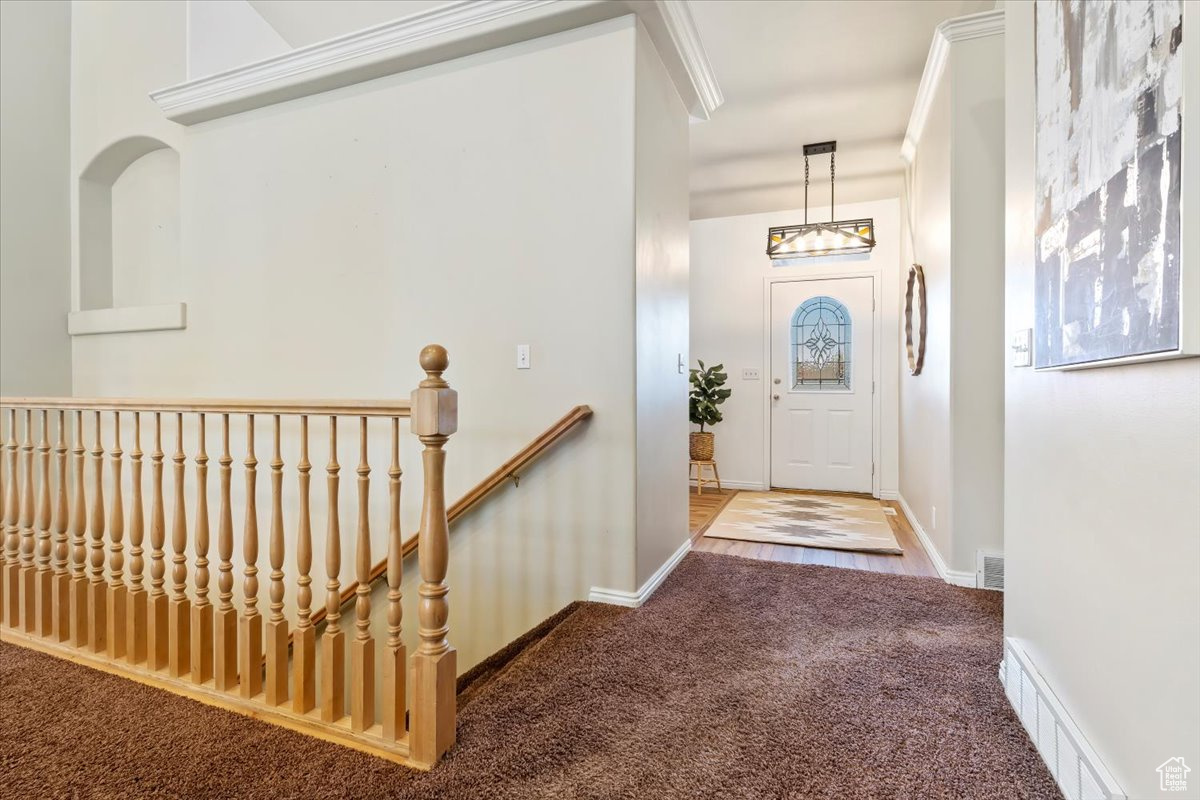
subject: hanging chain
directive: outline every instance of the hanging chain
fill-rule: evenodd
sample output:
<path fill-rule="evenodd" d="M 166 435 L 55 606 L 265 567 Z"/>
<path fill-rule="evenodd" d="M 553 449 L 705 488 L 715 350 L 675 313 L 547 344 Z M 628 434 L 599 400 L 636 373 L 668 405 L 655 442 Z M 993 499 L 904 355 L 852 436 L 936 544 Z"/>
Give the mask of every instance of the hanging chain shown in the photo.
<path fill-rule="evenodd" d="M 830 152 L 830 166 L 831 188 L 831 197 L 830 218 L 831 222 L 835 220 L 836 216 L 834 210 L 834 194 L 835 172 L 835 152 Z"/>
<path fill-rule="evenodd" d="M 807 154 L 804 156 L 805 176 L 805 185 L 804 203 L 805 209 L 804 220 L 804 224 L 808 225 L 808 198 L 809 176 L 809 158 Z"/>

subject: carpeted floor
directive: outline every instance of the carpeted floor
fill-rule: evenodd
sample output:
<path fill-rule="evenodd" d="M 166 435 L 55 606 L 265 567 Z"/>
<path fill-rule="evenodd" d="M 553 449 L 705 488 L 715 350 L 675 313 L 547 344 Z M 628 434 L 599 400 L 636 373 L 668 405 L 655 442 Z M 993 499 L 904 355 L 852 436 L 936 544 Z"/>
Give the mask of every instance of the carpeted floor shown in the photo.
<path fill-rule="evenodd" d="M 371 798 L 1054 798 L 1061 797 L 1003 696 L 996 674 L 1001 651 L 1001 594 L 950 587 L 938 580 L 693 553 L 686 558 L 645 607 L 635 610 L 579 603 L 506 655 L 467 676 L 457 746 L 435 771 L 425 774 L 11 645 L 0 645 L 0 797 Z"/>

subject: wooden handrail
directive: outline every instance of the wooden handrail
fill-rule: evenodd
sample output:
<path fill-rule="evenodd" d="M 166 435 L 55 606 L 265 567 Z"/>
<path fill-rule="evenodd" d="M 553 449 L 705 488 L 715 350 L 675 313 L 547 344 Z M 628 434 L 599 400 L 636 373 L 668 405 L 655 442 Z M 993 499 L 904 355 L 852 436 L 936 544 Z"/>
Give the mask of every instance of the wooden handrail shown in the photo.
<path fill-rule="evenodd" d="M 518 471 L 536 459 L 578 425 L 592 416 L 593 412 L 589 405 L 580 405 L 575 407 L 563 417 L 490 474 L 447 509 L 447 519 L 450 524 L 468 512 L 506 481 L 515 478 Z M 419 538 L 418 532 L 404 541 L 401 551 L 403 559 L 417 550 Z M 369 583 L 373 583 L 386 573 L 387 564 L 386 559 L 375 564 L 369 575 Z M 342 591 L 341 598 L 342 606 L 354 598 L 359 583 L 353 582 Z M 327 611 L 323 608 L 312 612 L 311 619 L 313 625 L 319 624 L 325 617 Z"/>
<path fill-rule="evenodd" d="M 53 409 L 99 411 L 119 411 L 250 414 L 275 414 L 328 416 L 411 417 L 411 402 L 404 400 L 349 400 L 229 399 L 169 398 L 160 399 L 134 398 L 20 397 L 1 397 L 0 407 L 24 409 Z"/>

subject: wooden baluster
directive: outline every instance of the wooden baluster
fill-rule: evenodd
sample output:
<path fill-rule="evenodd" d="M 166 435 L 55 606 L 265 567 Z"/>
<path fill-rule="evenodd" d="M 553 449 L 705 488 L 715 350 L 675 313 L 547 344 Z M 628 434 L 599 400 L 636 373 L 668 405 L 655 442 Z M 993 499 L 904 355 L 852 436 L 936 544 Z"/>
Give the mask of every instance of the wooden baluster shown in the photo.
<path fill-rule="evenodd" d="M 66 427 L 65 411 L 59 410 L 58 415 L 58 441 L 55 448 L 57 464 L 57 493 L 54 528 L 55 538 L 53 587 L 52 591 L 53 621 L 54 636 L 58 642 L 70 641 L 70 576 L 68 570 L 68 493 Z"/>
<path fill-rule="evenodd" d="M 37 525 L 37 570 L 35 574 L 35 628 L 38 635 L 49 638 L 53 635 L 52 579 L 51 561 L 52 553 L 51 532 L 50 451 L 48 410 L 42 410 L 41 415 L 42 436 L 38 448 L 41 475 L 38 496 Z"/>
<path fill-rule="evenodd" d="M 283 463 L 280 450 L 280 414 L 274 414 L 274 450 L 271 465 L 272 506 L 269 551 L 271 568 L 270 579 L 270 618 L 267 624 L 266 677 L 266 704 L 274 706 L 286 703 L 288 696 L 288 625 L 283 613 L 284 601 L 283 567 L 284 557 L 284 538 L 282 504 L 282 473 Z"/>
<path fill-rule="evenodd" d="M 311 466 L 308 455 L 308 416 L 300 417 L 300 459 L 297 466 L 299 489 L 299 514 L 297 536 L 297 568 L 298 572 L 297 609 L 298 623 L 293 639 L 293 679 L 294 685 L 293 710 L 299 713 L 307 713 L 315 707 L 315 632 L 311 622 L 311 601 L 312 597 L 310 572 L 312 560 L 311 523 L 309 506 L 310 474 Z"/>
<path fill-rule="evenodd" d="M 169 601 L 164 588 L 166 569 L 164 554 L 165 538 L 165 515 L 162 483 L 163 479 L 162 422 L 160 413 L 155 411 L 155 448 L 151 455 L 152 481 L 152 501 L 150 530 L 151 546 L 151 589 L 147 601 L 147 666 L 154 671 L 167 667 L 169 660 Z"/>
<path fill-rule="evenodd" d="M 5 564 L 4 621 L 12 629 L 20 626 L 20 605 L 19 516 L 20 480 L 18 454 L 18 443 L 16 437 L 17 423 L 16 409 L 9 409 L 9 435 L 7 443 L 8 471 L 8 480 L 5 504 Z"/>
<path fill-rule="evenodd" d="M 190 671 L 192 680 L 196 683 L 203 683 L 213 678 L 213 606 L 208 598 L 209 588 L 208 552 L 210 535 L 207 496 L 207 481 L 206 418 L 203 412 L 198 417 L 198 452 L 195 458 L 197 491 L 196 524 L 195 601 L 191 608 L 191 620 Z"/>
<path fill-rule="evenodd" d="M 219 460 L 220 488 L 220 503 L 218 529 L 218 595 L 219 605 L 215 612 L 214 667 L 214 683 L 216 688 L 228 691 L 238 683 L 237 666 L 237 612 L 232 604 L 233 590 L 232 562 L 233 544 L 231 498 L 231 460 L 229 440 L 229 414 L 222 414 L 222 454 Z"/>
<path fill-rule="evenodd" d="M 142 462 L 140 412 L 134 412 L 134 445 L 130 455 L 132 488 L 130 514 L 130 587 L 126 602 L 126 656 L 129 664 L 138 664 L 146 660 L 147 644 L 147 594 L 143 586 L 144 556 L 143 544 L 144 534 L 144 521 L 142 487 Z"/>
<path fill-rule="evenodd" d="M 330 459 L 327 465 L 328 517 L 326 545 L 326 566 L 328 578 L 326 585 L 326 626 L 322 640 L 321 719 L 326 722 L 336 722 L 344 716 L 345 639 L 339 623 L 340 617 L 340 584 L 339 579 L 341 555 L 340 528 L 338 502 L 339 466 L 337 459 L 337 417 L 330 416 Z"/>
<path fill-rule="evenodd" d="M 351 699 L 351 726 L 353 731 L 362 732 L 374 725 L 375 687 L 375 659 L 374 640 L 370 633 L 370 574 L 372 563 L 370 548 L 369 504 L 368 500 L 370 467 L 368 462 L 367 417 L 362 416 L 359 425 L 360 457 L 357 469 L 358 507 L 358 519 L 356 553 L 356 633 L 352 648 Z"/>
<path fill-rule="evenodd" d="M 190 603 L 186 594 L 187 568 L 186 564 L 187 528 L 185 498 L 185 464 L 186 458 L 183 448 L 183 413 L 177 413 L 177 437 L 176 450 L 172 458 L 174 465 L 174 507 L 172 537 L 172 593 L 169 606 L 168 641 L 169 674 L 174 677 L 183 676 L 190 668 Z"/>
<path fill-rule="evenodd" d="M 106 637 L 108 657 L 113 660 L 125 657 L 126 648 L 125 633 L 127 589 L 123 577 L 123 554 L 124 514 L 121 482 L 123 453 L 120 443 L 120 412 L 114 412 L 114 448 L 110 453 L 113 470 L 113 495 L 109 527 L 110 543 L 110 578 L 107 602 L 106 620 L 107 624 Z"/>
<path fill-rule="evenodd" d="M 383 661 L 382 684 L 383 737 L 393 741 L 402 737 L 405 733 L 407 654 L 401 639 L 403 613 L 401 604 L 402 542 L 400 519 L 401 470 L 399 460 L 399 418 L 391 418 L 391 463 L 389 469 L 389 521 L 387 565 L 388 635 Z"/>
<path fill-rule="evenodd" d="M 94 411 L 96 442 L 92 451 L 94 471 L 93 478 L 93 500 L 90 524 L 91 546 L 91 570 L 88 606 L 89 617 L 88 628 L 90 649 L 96 652 L 106 651 L 107 622 L 106 617 L 108 588 L 104 578 L 104 543 L 105 521 L 103 490 L 103 456 L 101 411 Z"/>
<path fill-rule="evenodd" d="M 72 547 L 71 610 L 72 645 L 83 648 L 88 643 L 88 591 L 89 583 L 86 573 L 87 560 L 86 535 L 85 449 L 83 443 L 83 411 L 78 409 L 75 413 L 75 445 L 72 451 L 74 466 L 74 491 L 71 526 Z"/>
<path fill-rule="evenodd" d="M 246 511 L 243 546 L 244 568 L 243 594 L 244 598 L 243 614 L 239 622 L 239 651 L 240 693 L 243 698 L 251 698 L 262 691 L 263 673 L 263 633 L 262 618 L 257 608 L 258 596 L 257 562 L 258 552 L 258 528 L 256 504 L 256 465 L 254 434 L 255 420 L 252 414 L 247 416 L 247 456 L 244 462 L 246 477 Z"/>
<path fill-rule="evenodd" d="M 448 612 L 446 576 L 448 566 L 449 540 L 444 491 L 445 444 L 457 428 L 457 395 L 441 376 L 449 363 L 445 348 L 431 344 L 421 351 L 419 362 L 428 375 L 412 394 L 412 429 L 424 446 L 422 456 L 424 484 L 419 543 L 419 566 L 422 580 L 419 587 L 418 619 L 420 643 L 414 657 L 414 690 L 410 744 L 411 757 L 418 763 L 433 765 L 455 743 L 455 713 L 456 651 L 448 642 Z"/>
<path fill-rule="evenodd" d="M 32 633 L 35 629 L 36 605 L 35 578 L 36 568 L 34 559 L 35 545 L 34 471 L 33 456 L 34 447 L 32 437 L 32 410 L 26 409 L 26 438 L 23 446 L 25 482 L 23 488 L 21 510 L 21 567 L 20 578 L 21 624 L 24 631 Z"/>

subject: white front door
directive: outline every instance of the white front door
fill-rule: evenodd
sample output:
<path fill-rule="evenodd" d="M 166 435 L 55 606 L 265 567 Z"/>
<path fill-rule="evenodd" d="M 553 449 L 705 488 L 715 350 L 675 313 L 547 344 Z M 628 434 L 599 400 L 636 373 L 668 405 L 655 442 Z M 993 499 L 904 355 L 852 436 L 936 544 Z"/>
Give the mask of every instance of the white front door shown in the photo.
<path fill-rule="evenodd" d="M 866 277 L 778 282 L 771 286 L 771 381 L 769 385 L 771 414 L 771 483 L 772 487 L 872 493 L 873 473 L 873 426 L 874 326 L 873 277 Z"/>

